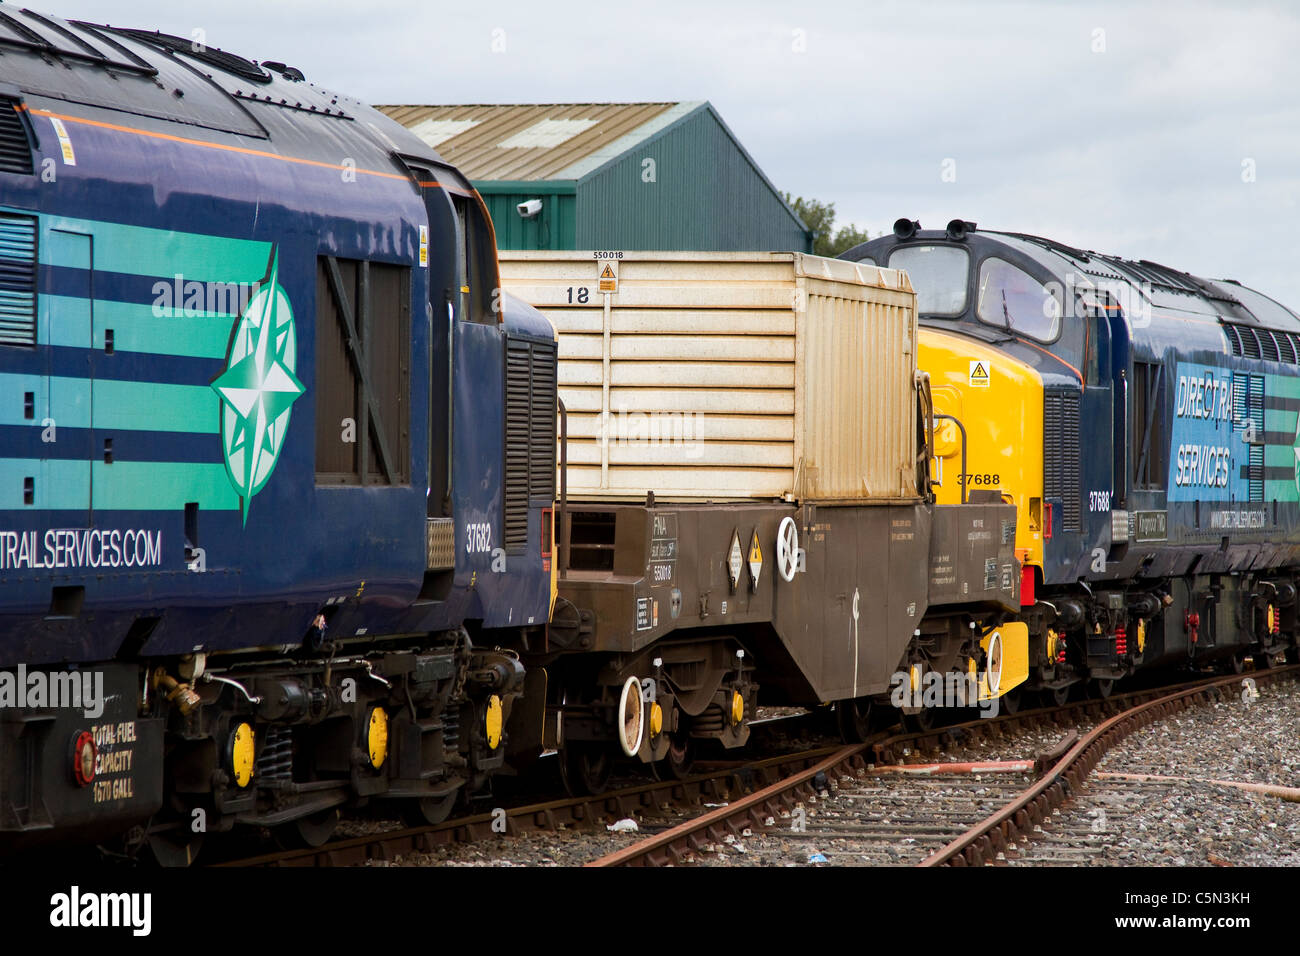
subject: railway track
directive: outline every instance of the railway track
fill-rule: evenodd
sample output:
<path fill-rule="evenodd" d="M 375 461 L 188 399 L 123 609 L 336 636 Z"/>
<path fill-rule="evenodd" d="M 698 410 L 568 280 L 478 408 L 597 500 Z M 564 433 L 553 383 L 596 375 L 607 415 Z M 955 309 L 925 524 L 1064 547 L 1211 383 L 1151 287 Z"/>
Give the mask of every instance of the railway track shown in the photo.
<path fill-rule="evenodd" d="M 920 774 L 913 768 L 888 767 L 903 750 L 934 743 L 972 725 L 959 725 L 923 735 L 898 735 L 876 742 L 841 748 L 810 767 L 700 817 L 611 853 L 589 864 L 593 866 L 651 866 L 698 862 L 707 850 L 777 831 L 784 844 L 851 839 L 860 862 L 915 863 L 922 866 L 975 865 L 995 862 L 1020 840 L 1031 840 L 1052 811 L 1076 793 L 1103 755 L 1132 732 L 1192 704 L 1237 692 L 1243 678 L 1233 674 L 1166 688 L 1136 691 L 1108 700 L 1069 705 L 1058 710 L 1033 711 L 985 722 L 991 735 L 1031 720 L 1062 721 L 1090 714 L 1103 718 L 1082 735 L 1066 735 L 1059 746 L 1023 764 L 963 768 L 964 774 L 936 767 Z M 1257 672 L 1251 676 L 1257 685 L 1296 677 L 1300 665 Z M 824 802 L 831 789 L 836 791 L 835 809 L 817 811 L 816 823 L 809 820 L 819 799 Z M 806 824 L 797 830 L 791 820 Z"/>
<path fill-rule="evenodd" d="M 405 828 L 332 841 L 318 848 L 286 850 L 215 864 L 221 867 L 243 866 L 256 867 L 349 866 L 374 861 L 390 861 L 398 856 L 431 851 L 452 844 L 462 844 L 538 831 L 592 827 L 606 820 L 618 820 L 665 804 L 683 806 L 726 802 L 738 792 L 785 777 L 837 750 L 833 747 L 821 747 L 693 775 L 681 780 L 655 781 L 624 787 L 594 796 L 570 797 L 517 806 L 496 808 L 492 811 L 454 818 L 438 825 Z"/>
<path fill-rule="evenodd" d="M 831 862 L 852 865 L 915 865 L 1017 795 L 1033 778 L 1034 760 L 874 767 L 855 765 L 838 777 L 812 778 L 815 792 L 788 809 L 770 800 L 763 804 L 768 813 L 761 831 L 746 826 L 738 834 L 708 830 L 706 835 L 721 842 L 694 842 L 678 863 L 730 866 L 742 862 L 768 866 Z"/>
<path fill-rule="evenodd" d="M 830 787 L 866 807 L 886 796 L 884 773 L 868 774 L 868 768 L 883 767 L 923 754 L 940 754 L 969 743 L 993 741 L 1031 729 L 1059 728 L 1063 733 L 1082 724 L 1107 722 L 1161 698 L 1203 694 L 1241 680 L 1235 676 L 1168 687 L 1134 690 L 1102 700 L 1092 699 L 912 732 L 876 734 L 860 745 L 815 747 L 789 754 L 730 764 L 681 780 L 647 781 L 593 796 L 563 798 L 500 808 L 452 819 L 435 826 L 407 827 L 334 840 L 318 848 L 276 851 L 212 864 L 221 867 L 328 867 L 387 862 L 448 847 L 546 831 L 591 829 L 603 833 L 610 822 L 641 815 L 648 837 L 594 861 L 591 865 L 663 865 L 697 857 L 702 847 L 740 839 L 778 825 L 788 828 L 790 815 L 800 805 L 815 805 L 821 791 Z M 816 836 L 839 828 L 876 827 L 880 845 L 909 840 L 905 854 L 866 848 L 862 862 L 913 862 L 925 853 L 947 849 L 960 838 L 979 842 L 967 833 L 1004 806 L 1039 774 L 1053 775 L 1067 753 L 1042 752 L 1031 770 L 1006 768 L 959 775 L 959 782 L 932 771 L 924 777 L 889 772 L 889 788 L 913 787 L 923 803 L 926 791 L 950 790 L 944 823 L 927 825 L 922 814 L 907 812 L 902 796 L 874 821 L 855 822 L 818 811 L 806 832 Z M 659 825 L 664 807 L 699 816 L 681 825 Z M 974 798 L 960 801 L 954 791 L 960 786 L 984 790 Z M 1257 682 L 1300 669 L 1287 668 L 1256 673 Z M 800 835 L 803 846 L 814 842 Z"/>

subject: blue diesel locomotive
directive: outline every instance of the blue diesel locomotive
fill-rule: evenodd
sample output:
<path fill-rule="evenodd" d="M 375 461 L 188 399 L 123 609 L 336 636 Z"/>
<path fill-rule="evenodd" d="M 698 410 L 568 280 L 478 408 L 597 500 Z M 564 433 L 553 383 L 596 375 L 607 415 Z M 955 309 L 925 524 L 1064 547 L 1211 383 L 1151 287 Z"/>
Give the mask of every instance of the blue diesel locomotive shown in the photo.
<path fill-rule="evenodd" d="M 1300 315 L 1238 282 L 1207 280 L 1151 262 L 1104 255 L 1033 236 L 978 229 L 959 219 L 938 231 L 901 218 L 893 234 L 854 247 L 841 258 L 907 270 L 917 290 L 921 329 L 918 364 L 931 375 L 936 413 L 942 416 L 935 443 L 939 501 L 956 502 L 975 489 L 995 489 L 1018 507 L 1017 552 L 1022 564 L 1022 619 L 1030 625 L 1030 686 L 1063 701 L 1071 686 L 1089 680 L 1100 695 L 1140 667 L 1192 664 L 1240 669 L 1248 656 L 1264 667 L 1296 654 L 1300 528 Z"/>
<path fill-rule="evenodd" d="M 418 137 L 357 101 L 322 90 L 289 65 L 255 62 L 170 35 L 92 25 L 7 9 L 0 13 L 0 853 L 46 839 L 124 832 L 165 859 L 190 859 L 203 834 L 241 824 L 275 828 L 313 844 L 325 838 L 344 803 L 392 798 L 421 820 L 437 820 L 506 759 L 505 724 L 525 678 L 517 654 L 542 642 L 554 597 L 551 519 L 555 478 L 556 353 L 553 329 L 533 308 L 499 295 L 493 229 L 477 192 Z"/>

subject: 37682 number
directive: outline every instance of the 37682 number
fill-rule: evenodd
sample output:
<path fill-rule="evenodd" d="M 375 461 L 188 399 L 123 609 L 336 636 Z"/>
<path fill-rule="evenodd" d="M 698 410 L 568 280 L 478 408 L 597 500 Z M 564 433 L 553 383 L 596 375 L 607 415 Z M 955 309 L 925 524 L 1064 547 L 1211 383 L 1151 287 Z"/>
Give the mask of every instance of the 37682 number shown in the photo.
<path fill-rule="evenodd" d="M 466 552 L 470 554 L 488 552 L 492 550 L 492 536 L 490 523 L 468 523 L 466 527 Z"/>

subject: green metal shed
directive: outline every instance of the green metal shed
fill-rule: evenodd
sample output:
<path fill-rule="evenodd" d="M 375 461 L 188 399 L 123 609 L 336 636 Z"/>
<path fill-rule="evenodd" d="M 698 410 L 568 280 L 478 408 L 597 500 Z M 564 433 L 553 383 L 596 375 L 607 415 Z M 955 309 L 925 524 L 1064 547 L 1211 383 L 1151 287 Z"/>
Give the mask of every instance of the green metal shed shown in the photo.
<path fill-rule="evenodd" d="M 487 203 L 501 249 L 587 249 L 811 252 L 812 235 L 708 102 L 676 103 L 419 106 L 379 106 L 381 110 L 413 130 L 470 178 Z M 529 201 L 541 201 L 540 211 L 526 217 L 518 208 Z"/>

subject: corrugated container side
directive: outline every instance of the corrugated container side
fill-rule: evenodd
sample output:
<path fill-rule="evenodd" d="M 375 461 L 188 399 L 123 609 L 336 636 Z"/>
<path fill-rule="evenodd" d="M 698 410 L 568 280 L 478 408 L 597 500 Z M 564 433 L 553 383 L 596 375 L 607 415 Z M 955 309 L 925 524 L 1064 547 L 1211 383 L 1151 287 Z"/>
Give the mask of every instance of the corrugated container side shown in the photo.
<path fill-rule="evenodd" d="M 916 323 L 912 290 L 864 287 L 857 270 L 835 260 L 798 256 L 794 267 L 802 274 L 807 305 L 799 328 L 804 354 L 799 367 L 802 438 L 797 453 L 804 466 L 795 493 L 802 499 L 829 500 L 915 496 L 914 459 L 916 416 L 914 389 Z"/>
<path fill-rule="evenodd" d="M 507 290 L 542 309 L 559 334 L 560 392 L 569 414 L 569 494 L 578 498 L 641 498 L 652 489 L 659 499 L 805 498 L 825 501 L 914 497 L 901 472 L 911 462 L 915 428 L 913 384 L 915 325 L 911 288 L 901 273 L 793 254 L 741 253 L 627 253 L 619 263 L 619 291 L 608 299 L 596 291 L 598 266 L 591 254 L 502 252 L 502 280 Z"/>

